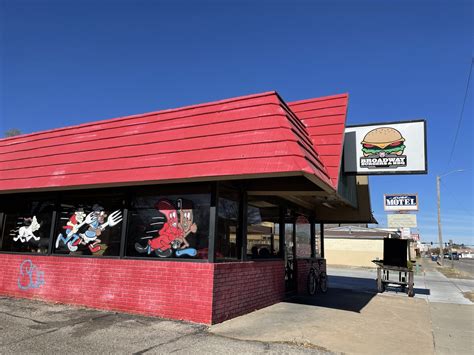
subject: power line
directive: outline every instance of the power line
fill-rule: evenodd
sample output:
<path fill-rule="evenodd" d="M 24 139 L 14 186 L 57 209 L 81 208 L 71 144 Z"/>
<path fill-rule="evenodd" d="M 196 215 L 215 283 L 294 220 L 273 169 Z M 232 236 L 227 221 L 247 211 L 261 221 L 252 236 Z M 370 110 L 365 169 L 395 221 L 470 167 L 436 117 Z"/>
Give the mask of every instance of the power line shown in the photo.
<path fill-rule="evenodd" d="M 446 190 L 449 194 L 454 200 L 457 204 L 457 208 L 458 207 L 462 208 L 460 209 L 465 211 L 468 216 L 472 216 L 472 212 L 469 212 L 465 205 L 461 203 L 460 202 L 452 191 L 448 188 L 447 184 L 445 184 L 441 179 L 441 183 Z"/>
<path fill-rule="evenodd" d="M 470 80 L 471 76 L 472 68 L 474 60 L 472 59 L 471 58 L 471 63 L 466 87 L 462 108 L 458 122 L 457 128 L 450 156 L 447 167 L 448 169 L 450 165 L 452 160 L 455 148 L 458 136 L 461 125 L 462 120 L 466 101 L 469 89 Z"/>

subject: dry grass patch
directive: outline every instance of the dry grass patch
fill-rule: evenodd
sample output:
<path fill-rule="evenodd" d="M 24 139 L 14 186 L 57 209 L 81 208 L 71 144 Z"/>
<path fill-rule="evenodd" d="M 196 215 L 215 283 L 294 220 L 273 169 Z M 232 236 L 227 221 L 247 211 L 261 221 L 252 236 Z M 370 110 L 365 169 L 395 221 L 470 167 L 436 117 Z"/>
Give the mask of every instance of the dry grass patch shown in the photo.
<path fill-rule="evenodd" d="M 472 291 L 466 291 L 468 292 L 463 292 L 464 297 L 468 299 L 472 302 L 474 303 L 474 292 Z"/>
<path fill-rule="evenodd" d="M 449 278 L 464 279 L 473 279 L 470 275 L 462 271 L 458 270 L 457 269 L 445 266 L 446 267 L 440 267 L 440 266 L 436 269 L 444 275 Z"/>

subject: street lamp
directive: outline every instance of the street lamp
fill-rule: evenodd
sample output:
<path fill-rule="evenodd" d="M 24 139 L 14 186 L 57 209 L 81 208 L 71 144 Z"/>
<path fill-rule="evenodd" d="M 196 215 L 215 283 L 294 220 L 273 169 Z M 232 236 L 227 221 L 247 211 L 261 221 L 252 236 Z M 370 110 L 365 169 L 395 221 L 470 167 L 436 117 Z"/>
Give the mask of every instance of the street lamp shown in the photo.
<path fill-rule="evenodd" d="M 437 200 L 438 222 L 438 234 L 440 250 L 438 259 L 440 262 L 441 267 L 443 264 L 443 259 L 444 255 L 443 250 L 442 232 L 441 223 L 440 200 L 440 185 L 441 177 L 443 177 L 456 172 L 461 172 L 465 170 L 463 169 L 457 169 L 459 170 L 454 170 L 449 172 L 442 175 L 438 175 L 436 178 L 437 184 Z"/>

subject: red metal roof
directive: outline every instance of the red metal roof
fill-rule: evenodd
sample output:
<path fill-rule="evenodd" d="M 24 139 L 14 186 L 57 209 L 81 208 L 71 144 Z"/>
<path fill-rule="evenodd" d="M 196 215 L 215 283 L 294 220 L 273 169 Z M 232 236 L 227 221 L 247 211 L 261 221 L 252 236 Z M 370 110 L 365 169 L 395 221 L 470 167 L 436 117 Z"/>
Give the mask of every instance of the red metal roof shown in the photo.
<path fill-rule="evenodd" d="M 329 159 L 334 153 L 321 144 L 321 139 L 315 140 L 319 120 L 310 125 L 304 116 L 305 104 L 301 102 L 294 103 L 302 123 L 274 91 L 260 94 L 241 97 L 198 105 L 119 118 L 13 137 L 0 140 L 0 191 L 18 191 L 37 188 L 100 186 L 140 183 L 153 183 L 218 178 L 305 175 L 326 190 L 334 192 L 334 172 L 325 168 L 326 163 L 333 171 L 337 164 Z M 340 138 L 329 131 L 330 126 L 319 124 L 329 140 L 335 140 L 340 144 Z M 338 104 L 337 112 L 344 114 L 347 95 L 333 101 Z M 311 110 L 319 103 L 311 101 L 308 106 Z M 324 155 L 320 157 L 317 151 L 320 147 Z M 337 108 L 327 108 L 331 112 Z M 325 100 L 322 105 L 329 106 Z"/>
<path fill-rule="evenodd" d="M 348 94 L 336 95 L 292 102 L 288 104 L 291 109 L 305 125 L 313 143 L 315 149 L 318 153 L 329 174 L 333 187 L 337 189 L 342 157 L 346 116 L 347 118 Z"/>

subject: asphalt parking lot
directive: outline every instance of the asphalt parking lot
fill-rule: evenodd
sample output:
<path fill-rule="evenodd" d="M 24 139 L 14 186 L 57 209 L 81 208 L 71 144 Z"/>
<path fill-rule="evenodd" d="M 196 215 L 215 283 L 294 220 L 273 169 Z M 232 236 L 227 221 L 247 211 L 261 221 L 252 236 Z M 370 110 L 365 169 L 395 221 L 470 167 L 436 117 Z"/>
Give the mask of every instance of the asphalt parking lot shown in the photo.
<path fill-rule="evenodd" d="M 8 298 L 2 297 L 0 301 L 0 354 L 150 354 L 167 354 L 171 353 L 182 354 L 261 354 L 265 353 L 280 354 L 326 354 L 330 353 L 310 344 L 298 344 L 294 342 L 271 342 L 239 340 L 213 334 L 208 331 L 208 327 L 196 324 L 118 313 L 101 311 L 29 300 Z"/>

